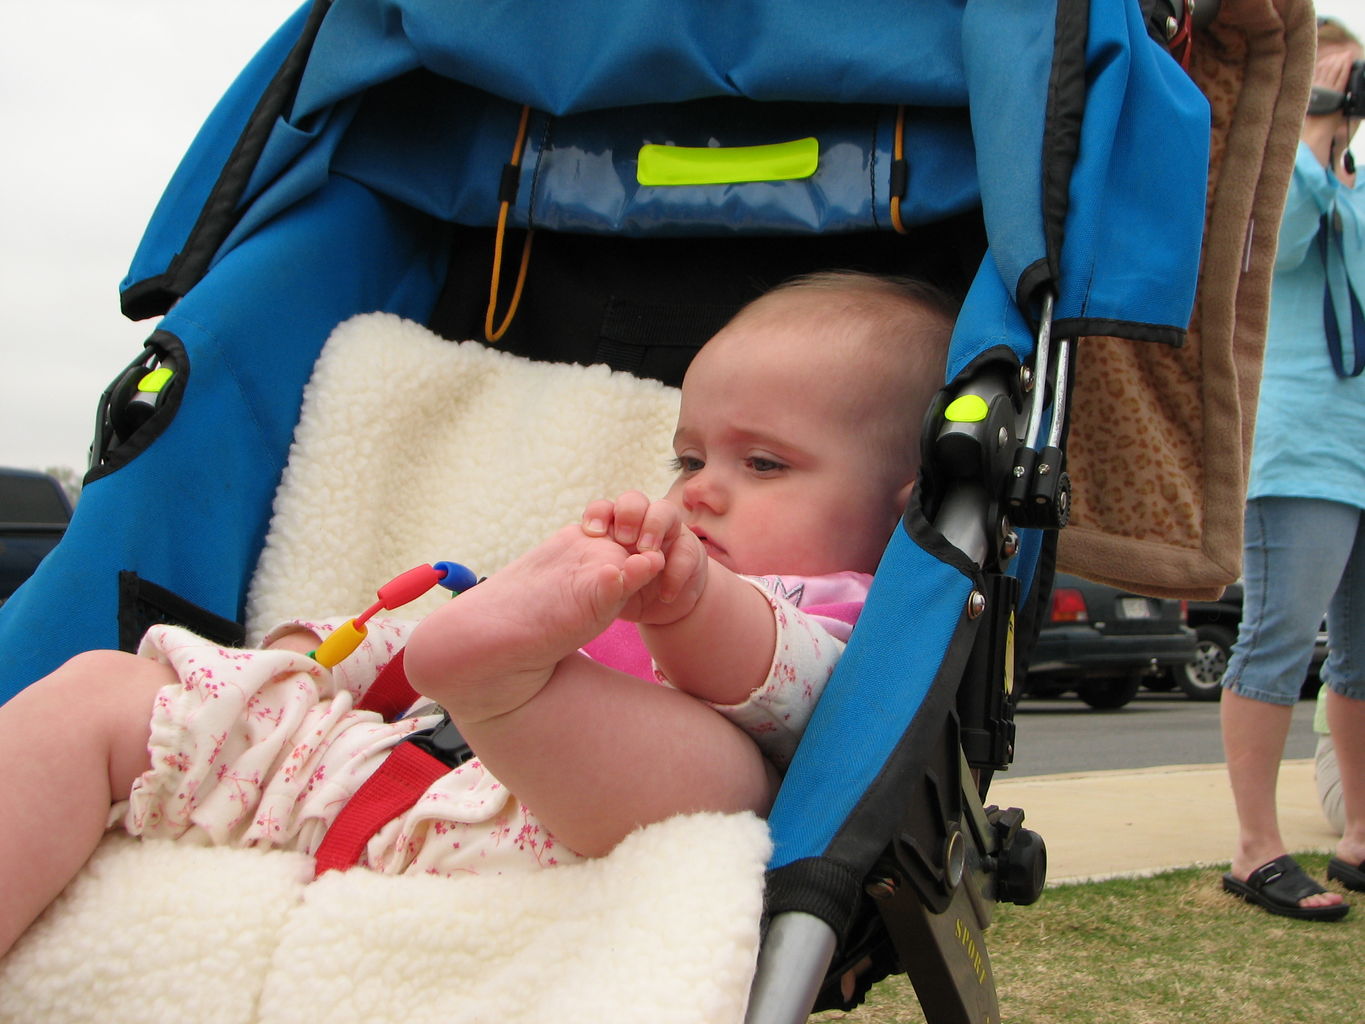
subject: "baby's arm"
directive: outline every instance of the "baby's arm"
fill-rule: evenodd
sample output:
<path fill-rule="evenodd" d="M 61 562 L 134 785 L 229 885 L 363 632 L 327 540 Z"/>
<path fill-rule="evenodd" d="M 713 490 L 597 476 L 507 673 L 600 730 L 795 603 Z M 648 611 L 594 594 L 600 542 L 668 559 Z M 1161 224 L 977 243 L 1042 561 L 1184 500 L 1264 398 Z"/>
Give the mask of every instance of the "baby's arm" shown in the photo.
<path fill-rule="evenodd" d="M 321 642 L 321 636 L 306 626 L 290 623 L 283 632 L 275 631 L 262 643 L 262 650 L 288 650 L 307 655 L 316 650 Z"/>
<path fill-rule="evenodd" d="M 644 587 L 621 616 L 636 621 L 654 662 L 675 687 L 691 695 L 716 704 L 738 704 L 764 683 L 773 661 L 776 638 L 775 614 L 766 596 L 753 585 L 707 557 L 699 539 L 683 525 L 680 510 L 668 501 L 650 501 L 638 493 L 629 493 L 612 502 L 593 502 L 584 513 L 583 529 L 591 535 L 608 535 L 624 546 L 664 552 L 665 563 L 656 580 Z"/>
<path fill-rule="evenodd" d="M 700 699 L 722 705 L 739 704 L 764 683 L 772 666 L 777 633 L 773 609 L 765 595 L 756 587 L 713 561 L 708 568 L 707 583 L 689 614 L 669 623 L 639 622 L 640 633 L 656 665 L 675 687 Z"/>

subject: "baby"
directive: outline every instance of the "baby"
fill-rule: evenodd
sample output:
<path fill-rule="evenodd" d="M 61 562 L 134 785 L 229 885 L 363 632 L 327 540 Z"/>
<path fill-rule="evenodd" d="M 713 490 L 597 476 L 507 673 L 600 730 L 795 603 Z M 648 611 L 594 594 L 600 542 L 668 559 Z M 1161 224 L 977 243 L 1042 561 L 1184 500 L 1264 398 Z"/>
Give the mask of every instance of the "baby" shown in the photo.
<path fill-rule="evenodd" d="M 7 950 L 83 865 L 111 821 L 138 835 L 316 851 L 330 823 L 396 744 L 448 713 L 478 756 L 439 778 L 413 808 L 374 835 L 361 862 L 378 871 L 454 873 L 562 863 L 607 853 L 633 829 L 683 812 L 769 811 L 783 769 L 840 654 L 884 546 L 903 512 L 917 471 L 921 420 L 941 377 L 955 307 L 935 289 L 913 282 L 839 271 L 797 279 L 752 302 L 702 348 L 686 374 L 674 445 L 679 476 L 662 500 L 633 492 L 589 503 L 580 519 L 418 623 L 370 620 L 370 636 L 351 659 L 329 671 L 305 656 L 336 623 L 292 622 L 273 630 L 261 651 L 226 651 L 173 626 L 150 629 L 138 656 L 105 651 L 82 654 L 0 707 L 0 810 L 11 824 L 0 837 L 0 874 L 15 897 L 0 907 L 0 954 Z M 400 647 L 409 682 L 424 698 L 396 723 L 354 706 Z"/>

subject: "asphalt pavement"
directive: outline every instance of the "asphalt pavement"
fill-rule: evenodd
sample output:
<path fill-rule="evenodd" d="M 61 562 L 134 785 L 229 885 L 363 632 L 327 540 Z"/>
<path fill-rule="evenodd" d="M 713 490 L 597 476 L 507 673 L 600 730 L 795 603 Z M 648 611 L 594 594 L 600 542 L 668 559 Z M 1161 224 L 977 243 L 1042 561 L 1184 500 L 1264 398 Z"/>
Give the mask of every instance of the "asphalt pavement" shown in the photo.
<path fill-rule="evenodd" d="M 1191 701 L 1182 694 L 1144 691 L 1128 705 L 1111 711 L 1095 711 L 1075 697 L 1025 698 L 1016 709 L 1016 752 L 1006 777 L 1193 764 L 1223 764 L 1219 703 Z M 1317 742 L 1312 729 L 1314 701 L 1301 701 L 1295 706 L 1285 752 L 1286 759 L 1311 758 Z"/>
<path fill-rule="evenodd" d="M 996 776 L 989 790 L 988 803 L 1023 808 L 1026 826 L 1041 834 L 1047 846 L 1049 884 L 1157 873 L 1171 868 L 1227 862 L 1231 857 L 1237 829 L 1232 798 L 1220 746 L 1209 745 L 1217 730 L 1217 704 L 1179 714 L 1159 714 L 1160 701 L 1153 699 L 1145 716 L 1140 703 L 1111 713 L 1079 712 L 1062 705 L 1052 716 L 1025 700 L 1016 716 L 1019 752 L 1015 769 Z M 1337 839 L 1319 809 L 1313 774 L 1312 702 L 1301 702 L 1296 711 L 1287 757 L 1280 767 L 1278 802 L 1281 829 L 1290 852 L 1331 851 Z M 1107 767 L 1039 772 L 1037 766 L 1069 764 L 1080 744 L 1093 743 L 1103 756 L 1091 752 L 1084 763 Z M 1172 745 L 1164 734 L 1177 718 L 1203 723 Z M 1152 763 L 1152 750 L 1163 750 L 1173 763 Z"/>

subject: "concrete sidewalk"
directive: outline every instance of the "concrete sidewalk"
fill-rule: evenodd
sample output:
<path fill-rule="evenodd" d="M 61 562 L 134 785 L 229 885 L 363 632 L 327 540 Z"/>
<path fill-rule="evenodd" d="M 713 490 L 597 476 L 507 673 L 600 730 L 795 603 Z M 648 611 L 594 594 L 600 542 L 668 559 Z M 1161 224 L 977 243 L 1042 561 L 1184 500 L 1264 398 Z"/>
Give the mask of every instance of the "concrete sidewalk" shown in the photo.
<path fill-rule="evenodd" d="M 987 803 L 1023 808 L 1026 826 L 1041 834 L 1048 850 L 1048 884 L 1152 873 L 1176 867 L 1227 862 L 1232 856 L 1237 819 L 1224 765 L 1176 766 L 1016 778 L 1003 773 L 991 783 Z M 1279 774 L 1278 799 L 1280 826 L 1290 852 L 1333 850 L 1337 839 L 1319 808 L 1311 759 L 1283 761 Z"/>

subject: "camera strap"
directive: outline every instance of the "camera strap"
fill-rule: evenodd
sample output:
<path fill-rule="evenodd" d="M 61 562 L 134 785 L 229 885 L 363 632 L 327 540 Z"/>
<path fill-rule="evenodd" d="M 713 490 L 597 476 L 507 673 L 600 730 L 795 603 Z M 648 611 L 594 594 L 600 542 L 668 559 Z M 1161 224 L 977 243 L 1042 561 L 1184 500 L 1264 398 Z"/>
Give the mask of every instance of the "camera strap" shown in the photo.
<path fill-rule="evenodd" d="M 1329 212 L 1321 217 L 1319 236 L 1319 246 L 1324 266 L 1324 326 L 1328 351 L 1335 373 L 1342 379 L 1360 376 L 1365 369 L 1365 317 L 1346 265 L 1338 230 L 1334 223 L 1333 213 Z M 1353 363 L 1349 373 L 1345 367 L 1344 346 L 1332 292 L 1331 255 L 1334 241 L 1344 273 L 1350 307 L 1353 347 Z"/>

